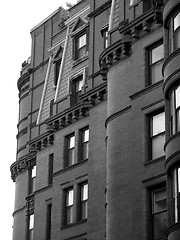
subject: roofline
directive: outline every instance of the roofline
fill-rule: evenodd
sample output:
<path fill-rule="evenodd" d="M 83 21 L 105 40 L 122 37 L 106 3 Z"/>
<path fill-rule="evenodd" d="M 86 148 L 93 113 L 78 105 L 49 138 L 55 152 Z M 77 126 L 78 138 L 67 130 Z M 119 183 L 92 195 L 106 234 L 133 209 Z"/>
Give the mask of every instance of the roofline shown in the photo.
<path fill-rule="evenodd" d="M 44 23 L 54 16 L 54 15 L 60 11 L 58 10 L 62 7 L 60 7 L 52 13 L 38 24 L 30 30 L 30 34 L 32 32 L 39 27 Z"/>

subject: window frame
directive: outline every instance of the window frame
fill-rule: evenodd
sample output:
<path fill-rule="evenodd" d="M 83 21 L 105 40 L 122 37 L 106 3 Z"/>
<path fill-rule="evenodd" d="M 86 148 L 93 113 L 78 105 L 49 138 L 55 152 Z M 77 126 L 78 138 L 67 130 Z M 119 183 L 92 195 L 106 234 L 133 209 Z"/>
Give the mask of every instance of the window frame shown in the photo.
<path fill-rule="evenodd" d="M 178 34 L 178 32 L 180 37 L 180 23 L 179 25 L 175 30 L 174 27 L 175 24 L 174 23 L 175 18 L 179 15 L 179 19 L 180 17 L 180 10 L 177 10 L 177 12 L 176 10 L 170 19 L 168 25 L 169 45 L 169 54 L 173 53 L 175 51 L 180 48 L 180 43 L 178 48 L 178 45 L 176 46 L 176 37 Z M 178 40 L 177 42 L 178 44 Z"/>
<path fill-rule="evenodd" d="M 148 67 L 147 82 L 145 83 L 149 86 L 157 83 L 162 81 L 163 80 L 163 76 L 162 74 L 162 79 L 157 80 L 153 79 L 152 72 L 152 68 L 153 70 L 154 66 L 158 66 L 158 64 L 163 65 L 164 57 L 164 48 L 163 39 L 162 39 L 160 40 L 159 40 L 154 43 L 146 48 L 147 56 L 147 63 L 146 63 Z M 152 62 L 152 51 L 161 46 L 162 46 L 163 48 L 163 58 L 161 58 L 154 62 Z"/>
<path fill-rule="evenodd" d="M 73 60 L 76 61 L 79 59 L 83 58 L 88 52 L 89 38 L 89 30 L 88 26 L 86 26 L 80 31 L 79 31 L 73 35 Z M 79 39 L 83 36 L 85 35 L 86 43 L 86 44 L 82 46 L 84 47 L 79 48 L 77 48 L 78 42 Z M 85 50 L 85 53 L 81 56 L 79 56 L 79 51 L 83 49 L 82 48 L 86 49 Z"/>
<path fill-rule="evenodd" d="M 84 161 L 88 159 L 89 157 L 89 136 L 90 132 L 89 130 L 89 126 L 88 126 L 84 127 L 84 128 L 80 130 L 80 138 L 79 153 L 80 153 L 79 156 L 79 161 Z M 87 130 L 88 132 L 88 138 L 87 142 L 85 139 L 84 141 L 85 133 Z M 85 149 L 87 152 L 84 154 Z M 84 157 L 87 156 L 86 158 Z"/>
<path fill-rule="evenodd" d="M 87 181 L 80 184 L 79 185 L 80 190 L 79 203 L 79 220 L 84 220 L 88 218 L 88 182 Z M 87 186 L 87 198 L 83 199 L 84 191 L 84 186 Z M 84 208 L 84 212 L 83 210 Z"/>
<path fill-rule="evenodd" d="M 69 225 L 74 223 L 74 197 L 75 195 L 73 185 L 72 187 L 68 187 L 68 188 L 64 190 L 64 196 L 65 194 L 64 203 L 64 211 L 65 209 L 64 216 L 64 225 Z M 68 204 L 68 203 L 70 199 L 69 198 L 69 194 L 71 190 L 72 192 L 72 204 Z M 73 220 L 68 220 L 68 213 L 70 217 L 70 219 L 71 219 Z"/>
<path fill-rule="evenodd" d="M 70 97 L 70 104 L 71 106 L 78 103 L 79 101 L 80 96 L 84 93 L 85 93 L 85 85 L 86 71 L 86 67 L 83 67 L 83 68 L 73 74 L 70 75 L 68 79 L 68 89 Z M 76 92 L 76 86 L 75 88 L 76 81 L 81 75 L 82 77 L 82 81 L 83 85 L 81 89 L 81 91 Z"/>
<path fill-rule="evenodd" d="M 164 108 L 161 108 L 157 110 L 152 112 L 149 114 L 148 115 L 148 124 L 149 138 L 149 142 L 148 147 L 149 151 L 147 152 L 149 152 L 148 157 L 149 155 L 149 161 L 153 161 L 157 160 L 161 158 L 164 158 L 165 154 L 164 152 L 164 155 L 156 156 L 158 157 L 153 158 L 153 140 L 158 138 L 159 137 L 163 137 L 164 139 L 164 144 L 165 142 L 165 121 L 164 124 L 164 131 L 158 132 L 157 134 L 153 134 L 153 118 L 163 113 L 164 115 L 164 120 L 165 118 L 165 113 Z"/>
<path fill-rule="evenodd" d="M 175 100 L 177 100 L 176 95 L 178 89 L 180 92 L 180 85 L 178 85 L 172 89 L 169 94 L 169 99 L 170 111 L 169 115 L 170 123 L 170 136 L 172 136 L 178 132 L 180 131 L 180 103 L 179 106 L 176 106 L 177 101 Z"/>
<path fill-rule="evenodd" d="M 52 185 L 53 181 L 53 172 L 54 158 L 54 154 L 53 153 L 49 155 L 48 160 L 48 185 Z"/>
<path fill-rule="evenodd" d="M 76 136 L 74 131 L 73 133 L 72 133 L 69 135 L 65 137 L 65 154 L 64 163 L 64 167 L 69 167 L 75 164 L 75 156 L 76 140 Z M 71 140 L 74 136 L 74 143 L 73 147 L 70 147 L 71 143 L 70 145 Z M 71 163 L 69 157 L 71 151 L 72 153 L 73 151 L 73 160 L 72 158 Z"/>
<path fill-rule="evenodd" d="M 33 165 L 29 171 L 29 195 L 30 195 L 34 194 L 35 190 L 36 175 L 36 170 L 37 172 L 36 167 L 36 165 L 34 165 L 34 167 Z"/>
<path fill-rule="evenodd" d="M 35 215 L 34 217 L 34 212 L 31 212 L 28 216 L 28 240 L 33 240 L 34 230 L 34 219 Z M 33 222 L 33 226 L 31 226 L 32 224 L 31 219 Z"/>
<path fill-rule="evenodd" d="M 153 187 L 148 188 L 148 205 L 149 219 L 148 223 L 150 225 L 148 226 L 149 234 L 148 232 L 149 238 L 150 240 L 154 240 L 155 238 L 154 234 L 155 234 L 154 224 L 155 218 L 156 216 L 161 214 L 166 213 L 166 220 L 167 218 L 167 193 L 166 184 L 164 183 L 162 183 L 155 186 L 151 186 Z M 158 212 L 155 212 L 154 206 L 154 197 L 155 197 L 154 193 L 165 189 L 166 191 L 166 209 Z M 164 237 L 160 239 L 163 240 L 164 240 Z M 164 227 L 167 228 L 167 226 Z M 165 233 L 165 230 L 164 231 Z"/>
<path fill-rule="evenodd" d="M 51 240 L 51 233 L 52 219 L 52 203 L 48 204 L 47 203 L 46 210 L 46 240 Z"/>

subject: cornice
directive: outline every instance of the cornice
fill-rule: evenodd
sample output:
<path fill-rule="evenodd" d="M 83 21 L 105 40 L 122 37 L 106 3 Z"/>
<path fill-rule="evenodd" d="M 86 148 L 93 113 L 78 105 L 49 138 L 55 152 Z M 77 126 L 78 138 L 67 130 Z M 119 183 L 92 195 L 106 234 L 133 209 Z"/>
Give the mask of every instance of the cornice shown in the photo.
<path fill-rule="evenodd" d="M 104 101 L 106 101 L 107 85 L 108 84 L 102 84 L 80 96 L 79 103 L 78 103 L 62 112 L 61 113 L 51 117 L 52 118 L 47 119 L 45 123 L 47 124 L 47 131 L 51 133 L 61 130 L 61 129 L 66 127 L 83 118 L 89 116 L 89 111 L 91 108 Z"/>
<path fill-rule="evenodd" d="M 21 173 L 29 169 L 33 166 L 34 166 L 34 162 L 36 161 L 36 154 L 34 153 L 29 153 L 29 154 L 19 159 L 10 166 L 11 176 L 12 180 L 15 182 L 17 176 Z"/>
<path fill-rule="evenodd" d="M 99 58 L 99 62 L 102 79 L 106 81 L 107 79 L 107 74 L 111 66 L 115 64 L 120 61 L 125 59 L 131 55 L 131 47 L 134 42 L 139 40 L 142 35 L 144 35 L 143 32 L 146 33 L 151 31 L 151 26 L 152 28 L 153 23 L 162 24 L 162 9 L 163 5 L 160 1 L 156 0 L 155 0 L 154 7 L 154 8 L 149 10 L 133 21 L 129 23 L 129 20 L 127 19 L 119 24 L 119 27 L 120 39 L 112 45 L 103 51 Z M 113 28 L 110 32 L 110 35 L 114 30 Z"/>

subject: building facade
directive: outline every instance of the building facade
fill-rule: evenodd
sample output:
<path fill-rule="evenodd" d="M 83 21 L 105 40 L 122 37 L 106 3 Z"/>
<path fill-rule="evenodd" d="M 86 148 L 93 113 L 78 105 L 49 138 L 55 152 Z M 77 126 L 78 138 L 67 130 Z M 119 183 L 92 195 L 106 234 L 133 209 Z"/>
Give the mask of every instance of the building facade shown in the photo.
<path fill-rule="evenodd" d="M 178 60 L 180 56 L 180 1 L 176 0 L 81 0 L 67 11 L 61 7 L 31 30 L 32 44 L 31 57 L 22 64 L 21 76 L 18 80 L 19 98 L 19 116 L 17 140 L 17 159 L 11 166 L 12 179 L 16 183 L 13 235 L 13 240 L 58 240 L 115 240 L 120 239 L 165 240 L 180 240 L 180 150 L 179 146 L 180 130 L 180 69 Z"/>

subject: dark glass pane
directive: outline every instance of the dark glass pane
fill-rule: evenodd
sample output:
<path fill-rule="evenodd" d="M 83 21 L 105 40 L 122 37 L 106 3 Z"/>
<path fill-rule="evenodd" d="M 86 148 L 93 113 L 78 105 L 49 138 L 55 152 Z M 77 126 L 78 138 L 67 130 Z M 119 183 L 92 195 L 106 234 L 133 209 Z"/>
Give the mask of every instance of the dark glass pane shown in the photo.
<path fill-rule="evenodd" d="M 86 45 L 78 49 L 77 59 L 78 58 L 80 58 L 86 54 Z"/>
<path fill-rule="evenodd" d="M 68 164 L 69 166 L 73 164 L 74 164 L 74 147 L 72 150 L 71 148 L 68 152 Z"/>
<path fill-rule="evenodd" d="M 153 84 L 157 82 L 162 80 L 163 79 L 162 72 L 162 67 L 163 61 L 160 61 L 156 63 L 151 66 L 151 83 Z"/>
<path fill-rule="evenodd" d="M 83 146 L 83 160 L 88 159 L 89 151 L 89 146 L 88 142 L 86 143 L 84 143 Z"/>
<path fill-rule="evenodd" d="M 82 204 L 82 219 L 86 219 L 87 218 L 88 208 L 88 202 L 87 201 L 83 201 Z"/>
<path fill-rule="evenodd" d="M 155 137 L 152 138 L 152 159 L 155 159 L 164 155 L 165 154 L 164 150 L 165 138 L 165 134 L 160 134 L 162 135 L 159 135 Z"/>
<path fill-rule="evenodd" d="M 180 27 L 177 29 L 176 30 L 174 33 L 174 50 L 178 49 L 179 47 L 180 49 Z"/>
<path fill-rule="evenodd" d="M 72 207 L 68 207 L 67 210 L 67 224 L 73 223 L 73 207 L 71 206 Z"/>
<path fill-rule="evenodd" d="M 154 229 L 154 238 L 152 239 L 156 240 L 165 239 L 166 237 L 167 221 L 167 212 L 164 212 L 154 215 L 154 225 L 153 223 L 154 227 L 153 225 Z"/>

